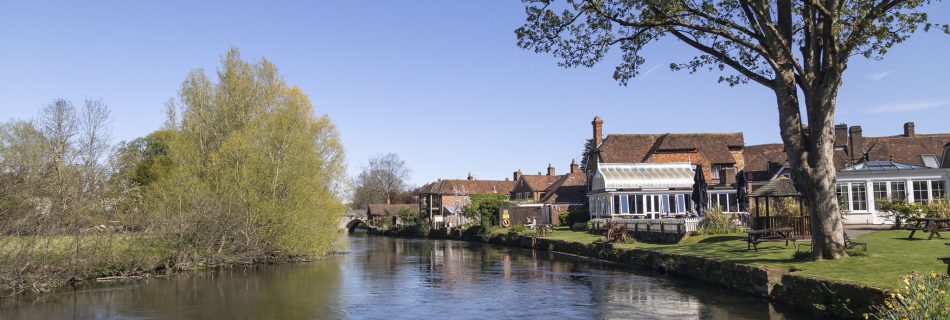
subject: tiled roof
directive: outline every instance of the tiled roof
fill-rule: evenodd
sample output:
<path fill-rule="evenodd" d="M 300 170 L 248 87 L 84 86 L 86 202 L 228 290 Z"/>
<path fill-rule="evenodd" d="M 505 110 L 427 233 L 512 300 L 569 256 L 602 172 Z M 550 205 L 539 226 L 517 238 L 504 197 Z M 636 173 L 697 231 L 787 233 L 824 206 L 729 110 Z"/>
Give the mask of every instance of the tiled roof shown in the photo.
<path fill-rule="evenodd" d="M 791 180 L 785 177 L 781 177 L 771 181 L 765 185 L 753 192 L 750 196 L 757 197 L 765 197 L 798 196 L 799 194 Z"/>
<path fill-rule="evenodd" d="M 398 215 L 400 211 L 408 209 L 409 210 L 418 211 L 420 207 L 416 204 L 370 204 L 368 207 L 368 212 L 369 216 L 394 216 Z"/>
<path fill-rule="evenodd" d="M 653 153 L 692 151 L 698 152 L 714 163 L 735 163 L 735 159 L 731 156 L 730 148 L 741 148 L 745 145 L 742 133 L 669 133 L 667 134 L 615 134 L 609 135 L 597 150 L 604 162 L 617 163 L 633 163 L 646 162 Z"/>
<path fill-rule="evenodd" d="M 562 176 L 545 190 L 545 198 L 540 202 L 549 204 L 554 203 L 586 203 L 587 177 L 585 173 L 578 172 L 566 174 Z"/>
<path fill-rule="evenodd" d="M 934 155 L 937 159 L 938 164 L 942 163 L 941 159 L 944 153 L 944 146 L 950 142 L 950 134 L 919 134 L 910 137 L 900 136 L 878 137 L 864 137 L 864 147 L 870 149 L 869 161 L 892 161 L 922 166 L 925 166 L 920 155 Z"/>
<path fill-rule="evenodd" d="M 458 194 L 462 195 L 479 194 L 490 194 L 494 193 L 503 194 L 509 194 L 516 184 L 512 181 L 488 180 L 443 180 L 437 182 L 431 183 L 425 187 L 420 189 L 422 194 L 436 194 L 449 195 Z"/>
<path fill-rule="evenodd" d="M 537 191 L 541 191 L 546 190 L 549 186 L 558 181 L 559 177 L 558 176 L 536 175 L 524 175 L 520 178 L 523 179 L 530 189 Z"/>

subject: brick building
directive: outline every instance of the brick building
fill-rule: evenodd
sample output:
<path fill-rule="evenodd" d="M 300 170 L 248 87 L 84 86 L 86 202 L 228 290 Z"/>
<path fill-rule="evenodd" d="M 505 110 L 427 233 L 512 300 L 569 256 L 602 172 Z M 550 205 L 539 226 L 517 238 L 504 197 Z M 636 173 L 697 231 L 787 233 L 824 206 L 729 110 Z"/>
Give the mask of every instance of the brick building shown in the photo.
<path fill-rule="evenodd" d="M 515 185 L 515 181 L 505 180 L 478 180 L 470 174 L 466 180 L 441 180 L 425 185 L 418 190 L 420 199 L 419 208 L 422 215 L 429 218 L 435 227 L 454 227 L 467 222 L 462 215 L 462 210 L 470 201 L 469 196 L 476 194 L 497 194 L 510 195 Z"/>

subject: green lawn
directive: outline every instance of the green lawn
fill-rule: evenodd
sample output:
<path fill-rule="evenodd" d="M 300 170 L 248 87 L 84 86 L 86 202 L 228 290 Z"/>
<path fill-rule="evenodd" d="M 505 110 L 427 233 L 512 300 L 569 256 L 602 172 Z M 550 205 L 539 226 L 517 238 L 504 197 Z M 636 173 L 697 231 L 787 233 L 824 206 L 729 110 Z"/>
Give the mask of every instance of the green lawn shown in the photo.
<path fill-rule="evenodd" d="M 635 248 L 656 250 L 666 252 L 701 256 L 718 260 L 757 265 L 788 268 L 798 274 L 816 277 L 857 282 L 883 288 L 895 288 L 901 275 L 913 272 L 944 274 L 947 266 L 936 258 L 950 256 L 950 247 L 944 245 L 949 239 L 922 240 L 907 240 L 910 231 L 881 231 L 865 234 L 854 241 L 867 243 L 870 256 L 852 257 L 835 261 L 800 261 L 792 259 L 796 249 L 790 245 L 786 247 L 784 243 L 763 243 L 759 245 L 759 251 L 747 250 L 747 244 L 743 241 L 745 234 L 698 236 L 689 237 L 677 244 L 654 244 L 634 242 L 614 245 L 619 248 Z M 591 243 L 605 238 L 583 232 L 574 232 L 564 228 L 557 228 L 552 235 L 545 238 L 585 243 Z M 798 241 L 802 250 L 807 250 L 809 245 L 808 241 Z"/>

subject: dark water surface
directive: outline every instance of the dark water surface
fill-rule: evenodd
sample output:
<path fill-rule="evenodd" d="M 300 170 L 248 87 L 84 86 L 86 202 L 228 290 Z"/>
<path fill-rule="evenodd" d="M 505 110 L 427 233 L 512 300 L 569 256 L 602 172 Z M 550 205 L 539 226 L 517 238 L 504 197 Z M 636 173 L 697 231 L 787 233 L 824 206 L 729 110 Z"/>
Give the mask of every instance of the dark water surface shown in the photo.
<path fill-rule="evenodd" d="M 705 285 L 642 273 L 562 255 L 521 249 L 453 241 L 354 236 L 348 239 L 350 253 L 312 263 L 251 267 L 217 271 L 188 273 L 164 279 L 155 279 L 116 284 L 87 286 L 34 298 L 17 298 L 0 301 L 0 319 L 517 319 L 800 319 L 775 310 L 767 301 L 727 292 Z"/>

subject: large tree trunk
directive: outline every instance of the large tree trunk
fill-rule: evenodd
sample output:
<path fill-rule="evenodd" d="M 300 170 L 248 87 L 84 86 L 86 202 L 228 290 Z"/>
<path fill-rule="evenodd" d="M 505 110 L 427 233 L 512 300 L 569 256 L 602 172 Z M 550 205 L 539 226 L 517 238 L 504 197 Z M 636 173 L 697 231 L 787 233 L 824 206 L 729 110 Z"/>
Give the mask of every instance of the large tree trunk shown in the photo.
<path fill-rule="evenodd" d="M 836 169 L 834 165 L 834 113 L 837 84 L 809 92 L 805 92 L 808 125 L 803 127 L 794 72 L 778 76 L 774 88 L 779 108 L 780 128 L 795 186 L 802 195 L 808 208 L 812 237 L 812 255 L 814 259 L 836 259 L 846 256 L 844 245 L 843 226 L 836 195 Z"/>

